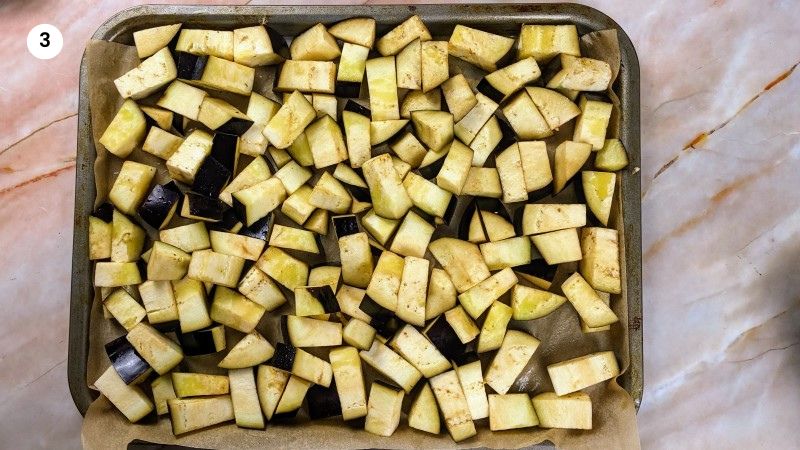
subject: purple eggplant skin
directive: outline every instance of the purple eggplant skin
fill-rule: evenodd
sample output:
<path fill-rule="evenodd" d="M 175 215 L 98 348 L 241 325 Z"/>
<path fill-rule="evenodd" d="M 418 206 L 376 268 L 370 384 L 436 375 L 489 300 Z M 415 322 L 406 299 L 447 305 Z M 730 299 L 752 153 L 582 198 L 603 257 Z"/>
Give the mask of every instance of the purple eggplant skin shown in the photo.
<path fill-rule="evenodd" d="M 184 116 L 173 112 L 172 127 L 176 132 L 182 136 L 185 136 L 185 123 Z"/>
<path fill-rule="evenodd" d="M 362 83 L 360 82 L 351 82 L 337 81 L 335 84 L 335 96 L 342 98 L 359 98 L 361 93 Z"/>
<path fill-rule="evenodd" d="M 201 79 L 209 57 L 205 55 L 196 55 L 185 52 L 175 51 L 173 54 L 177 71 L 177 78 L 188 80 L 197 80 Z"/>
<path fill-rule="evenodd" d="M 474 351 L 468 351 L 464 353 L 453 358 L 452 363 L 457 366 L 462 366 L 479 360 L 479 355 Z"/>
<path fill-rule="evenodd" d="M 204 329 L 195 331 L 188 333 L 176 333 L 180 344 L 185 355 L 190 356 L 196 356 L 216 353 L 222 349 L 216 349 L 216 346 L 213 335 L 213 331 L 214 327 Z M 218 325 L 217 327 L 221 327 L 223 325 Z"/>
<path fill-rule="evenodd" d="M 217 160 L 219 162 L 232 174 L 236 172 L 237 151 L 239 136 L 235 134 L 231 134 L 222 132 L 218 129 L 213 138 L 210 156 Z"/>
<path fill-rule="evenodd" d="M 242 227 L 238 234 L 239 234 L 259 239 L 266 241 L 271 231 L 274 220 L 274 213 L 269 213 L 268 215 L 258 220 L 248 227 Z"/>
<path fill-rule="evenodd" d="M 169 188 L 165 185 L 155 185 L 145 200 L 138 208 L 137 212 L 141 219 L 153 228 L 157 230 L 161 229 L 168 224 L 174 213 L 181 198 L 181 194 Z"/>
<path fill-rule="evenodd" d="M 97 207 L 92 215 L 102 220 L 107 223 L 112 222 L 113 216 L 114 207 L 110 203 L 106 202 Z"/>
<path fill-rule="evenodd" d="M 340 400 L 334 380 L 328 388 L 316 384 L 310 387 L 306 395 L 309 415 L 312 420 L 341 416 L 342 412 Z"/>
<path fill-rule="evenodd" d="M 270 361 L 270 365 L 282 370 L 289 372 L 291 372 L 296 353 L 296 348 L 289 344 L 281 343 L 277 343 L 275 352 Z"/>
<path fill-rule="evenodd" d="M 312 296 L 318 300 L 322 306 L 325 313 L 332 313 L 339 312 L 340 310 L 339 304 L 330 285 L 325 285 L 323 286 L 307 287 L 306 289 L 309 293 Z"/>
<path fill-rule="evenodd" d="M 220 192 L 224 189 L 231 177 L 231 173 L 225 165 L 212 156 L 208 156 L 198 170 L 192 186 L 193 191 L 204 196 L 214 198 L 218 197 Z"/>
<path fill-rule="evenodd" d="M 476 89 L 477 91 L 483 94 L 495 102 L 499 103 L 504 99 L 505 95 L 494 87 L 485 77 L 477 84 Z"/>
<path fill-rule="evenodd" d="M 555 277 L 558 267 L 558 265 L 548 265 L 543 258 L 533 259 L 530 263 L 520 266 L 514 267 L 514 271 L 530 275 L 552 282 Z"/>
<path fill-rule="evenodd" d="M 450 325 L 442 315 L 437 318 L 432 326 L 428 330 L 426 334 L 431 343 L 447 358 L 452 360 L 458 358 L 466 352 L 467 347 L 460 340 L 455 332 Z"/>
<path fill-rule="evenodd" d="M 235 212 L 231 207 L 223 213 L 223 217 L 221 221 L 208 224 L 208 228 L 211 230 L 230 232 L 238 225 L 236 224 L 241 224 Z"/>
<path fill-rule="evenodd" d="M 285 59 L 291 59 L 290 50 L 285 38 L 281 33 L 269 26 L 264 26 L 267 32 L 270 39 L 273 50 L 273 52 L 279 55 Z"/>
<path fill-rule="evenodd" d="M 248 119 L 236 118 L 235 117 L 230 119 L 215 130 L 216 132 L 220 133 L 233 135 L 240 136 L 250 129 L 254 122 Z"/>
<path fill-rule="evenodd" d="M 417 170 L 420 176 L 429 180 L 433 180 L 437 176 L 444 164 L 447 155 L 443 155 L 431 163 L 425 166 L 418 168 Z"/>
<path fill-rule="evenodd" d="M 371 118 L 371 112 L 369 108 L 358 103 L 353 100 L 348 100 L 345 104 L 344 111 L 353 112 L 366 117 Z"/>
<path fill-rule="evenodd" d="M 348 215 L 336 216 L 332 218 L 337 238 L 340 238 L 360 232 L 357 216 L 349 213 Z"/>
<path fill-rule="evenodd" d="M 500 149 L 504 149 L 517 142 L 517 138 L 516 134 L 513 129 L 507 121 L 503 118 L 497 118 L 501 134 L 501 139 L 496 148 Z"/>
<path fill-rule="evenodd" d="M 203 195 L 191 192 L 185 194 L 185 201 L 188 201 L 189 212 L 192 216 L 204 218 L 213 221 L 221 221 L 225 212 L 229 207 L 229 206 L 217 198 L 208 197 Z"/>
<path fill-rule="evenodd" d="M 393 312 L 383 307 L 366 295 L 359 305 L 360 310 L 371 317 L 370 323 L 381 336 L 388 338 L 394 335 L 396 331 L 403 327 L 404 323 L 395 316 Z"/>
<path fill-rule="evenodd" d="M 151 368 L 147 362 L 142 358 L 130 343 L 124 335 L 109 342 L 105 345 L 105 350 L 114 368 L 122 380 L 127 384 L 131 384 L 138 379 L 140 379 L 150 372 Z"/>

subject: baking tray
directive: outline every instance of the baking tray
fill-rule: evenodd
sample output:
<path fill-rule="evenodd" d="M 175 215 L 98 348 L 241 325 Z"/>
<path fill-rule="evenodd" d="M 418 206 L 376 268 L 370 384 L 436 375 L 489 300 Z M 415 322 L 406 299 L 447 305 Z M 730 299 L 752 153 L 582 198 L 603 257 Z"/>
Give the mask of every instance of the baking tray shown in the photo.
<path fill-rule="evenodd" d="M 580 34 L 606 29 L 617 29 L 621 54 L 621 70 L 613 88 L 619 97 L 621 126 L 619 136 L 628 152 L 630 164 L 621 174 L 621 195 L 623 210 L 622 242 L 624 246 L 628 316 L 630 365 L 618 382 L 632 397 L 638 411 L 643 391 L 641 258 L 640 146 L 640 87 L 638 58 L 629 37 L 613 20 L 596 9 L 576 4 L 551 4 L 461 5 L 438 5 L 264 6 L 186 6 L 144 5 L 127 9 L 113 16 L 97 29 L 92 38 L 132 45 L 132 32 L 139 29 L 179 22 L 196 27 L 233 28 L 267 22 L 283 35 L 295 35 L 318 22 L 331 23 L 353 16 L 371 16 L 376 18 L 379 36 L 414 13 L 419 15 L 436 35 L 449 35 L 456 23 L 507 35 L 517 34 L 521 23 L 555 24 L 570 23 L 577 25 Z M 68 352 L 68 381 L 71 394 L 79 411 L 84 414 L 97 394 L 87 388 L 86 377 L 89 342 L 88 329 L 93 298 L 92 265 L 88 258 L 88 218 L 92 211 L 96 194 L 93 167 L 96 154 L 92 136 L 88 96 L 87 62 L 84 56 L 81 62 L 80 81 L 72 276 Z"/>

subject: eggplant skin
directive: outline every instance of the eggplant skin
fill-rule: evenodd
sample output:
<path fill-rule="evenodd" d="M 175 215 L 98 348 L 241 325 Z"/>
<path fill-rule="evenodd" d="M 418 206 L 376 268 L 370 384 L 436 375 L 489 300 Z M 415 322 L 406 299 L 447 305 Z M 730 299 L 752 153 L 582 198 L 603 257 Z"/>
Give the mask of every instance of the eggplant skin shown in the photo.
<path fill-rule="evenodd" d="M 236 168 L 237 153 L 238 135 L 222 132 L 218 129 L 213 137 L 210 157 L 212 157 L 222 164 L 230 173 L 234 173 Z"/>
<path fill-rule="evenodd" d="M 355 215 L 347 215 L 343 216 L 334 217 L 333 219 L 335 231 L 338 238 L 358 233 L 360 231 L 358 225 L 358 221 Z"/>
<path fill-rule="evenodd" d="M 552 281 L 555 276 L 559 265 L 548 265 L 544 259 L 533 259 L 530 263 L 520 266 L 514 267 L 514 270 L 521 273 L 532 275 L 545 280 Z"/>
<path fill-rule="evenodd" d="M 250 129 L 253 124 L 253 121 L 246 119 L 238 118 L 234 117 L 229 120 L 217 128 L 215 131 L 222 133 L 231 135 L 240 136 Z"/>
<path fill-rule="evenodd" d="M 266 241 L 271 231 L 274 220 L 274 215 L 270 212 L 268 215 L 258 220 L 248 227 L 243 227 L 239 232 L 240 235 L 248 236 Z"/>
<path fill-rule="evenodd" d="M 102 220 L 107 223 L 111 223 L 113 216 L 114 207 L 110 203 L 106 202 L 96 208 L 92 215 Z"/>
<path fill-rule="evenodd" d="M 177 333 L 178 339 L 185 354 L 189 356 L 195 356 L 215 353 L 219 351 L 216 347 L 213 335 L 213 328 L 208 328 L 188 333 Z"/>
<path fill-rule="evenodd" d="M 427 331 L 426 335 L 436 348 L 448 359 L 454 359 L 458 358 L 466 352 L 466 345 L 462 343 L 455 332 L 442 315 L 435 322 Z"/>
<path fill-rule="evenodd" d="M 511 145 L 517 142 L 516 135 L 513 129 L 510 125 L 506 120 L 502 118 L 498 118 L 498 122 L 501 133 L 501 139 L 495 148 L 503 149 L 507 148 Z"/>
<path fill-rule="evenodd" d="M 174 58 L 177 70 L 177 78 L 189 80 L 200 80 L 205 69 L 208 59 L 208 55 L 195 55 L 184 52 L 174 51 Z"/>
<path fill-rule="evenodd" d="M 316 384 L 310 387 L 306 395 L 310 419 L 314 420 L 321 419 L 330 417 L 334 417 L 342 415 L 341 402 L 334 382 L 332 382 L 330 387 L 326 388 Z"/>
<path fill-rule="evenodd" d="M 345 104 L 344 111 L 353 112 L 366 117 L 371 117 L 370 109 L 352 100 L 348 100 Z"/>
<path fill-rule="evenodd" d="M 114 368 L 120 377 L 126 384 L 130 384 L 150 371 L 151 367 L 138 353 L 124 335 L 109 342 L 105 346 L 105 350 Z"/>
<path fill-rule="evenodd" d="M 188 201 L 188 208 L 191 215 L 197 217 L 201 217 L 217 221 L 221 221 L 225 212 L 229 207 L 229 206 L 217 198 L 213 198 L 190 192 L 186 194 L 185 201 Z"/>
<path fill-rule="evenodd" d="M 231 173 L 225 165 L 212 156 L 208 156 L 200 167 L 196 175 L 192 186 L 192 190 L 205 196 L 214 198 L 219 196 L 219 194 L 231 178 Z"/>
<path fill-rule="evenodd" d="M 483 78 L 476 87 L 476 90 L 485 95 L 497 103 L 501 102 L 505 96 L 505 95 L 494 87 L 487 79 Z"/>
<path fill-rule="evenodd" d="M 335 92 L 334 92 L 337 97 L 348 98 L 359 98 L 361 90 L 362 83 L 358 82 L 350 82 L 336 81 L 335 86 Z M 352 111 L 363 115 L 367 115 L 357 111 Z"/>
<path fill-rule="evenodd" d="M 330 285 L 325 285 L 323 286 L 306 288 L 309 294 L 318 300 L 326 313 L 330 313 L 339 312 L 340 310 L 339 304 Z"/>
<path fill-rule="evenodd" d="M 171 214 L 177 209 L 175 206 L 180 200 L 181 194 L 164 185 L 156 185 L 149 194 L 137 211 L 142 220 L 153 228 L 158 230 L 164 226 L 169 221 Z"/>
<path fill-rule="evenodd" d="M 444 164 L 446 157 L 441 157 L 432 163 L 426 166 L 422 167 L 418 169 L 419 174 L 424 178 L 429 180 L 433 180 L 437 176 Z"/>
<path fill-rule="evenodd" d="M 282 343 L 277 343 L 275 353 L 270 362 L 271 365 L 279 369 L 286 371 L 291 372 L 295 357 L 296 352 L 296 348 L 288 344 Z"/>

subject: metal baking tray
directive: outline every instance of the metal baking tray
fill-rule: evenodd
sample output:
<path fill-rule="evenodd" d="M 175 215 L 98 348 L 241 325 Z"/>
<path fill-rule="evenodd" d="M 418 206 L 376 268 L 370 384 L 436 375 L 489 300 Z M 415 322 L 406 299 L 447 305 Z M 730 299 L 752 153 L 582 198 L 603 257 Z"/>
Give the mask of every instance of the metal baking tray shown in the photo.
<path fill-rule="evenodd" d="M 640 86 L 638 58 L 629 37 L 610 17 L 590 7 L 574 4 L 546 4 L 466 5 L 445 4 L 441 5 L 297 6 L 182 6 L 148 5 L 133 7 L 116 14 L 99 27 L 92 38 L 133 45 L 132 32 L 139 29 L 180 22 L 196 27 L 228 29 L 267 22 L 283 35 L 295 35 L 316 23 L 332 23 L 353 16 L 370 16 L 376 18 L 380 35 L 412 14 L 419 14 L 435 35 L 448 36 L 457 23 L 505 35 L 517 34 L 522 23 L 555 24 L 571 23 L 577 25 L 580 34 L 606 29 L 617 29 L 621 53 L 621 68 L 614 89 L 620 100 L 620 138 L 628 152 L 630 163 L 621 176 L 623 215 L 622 241 L 624 246 L 628 316 L 630 365 L 619 381 L 632 397 L 638 410 L 643 390 L 641 259 L 640 144 Z M 81 62 L 80 81 L 72 277 L 68 353 L 68 380 L 71 394 L 78 409 L 83 415 L 97 394 L 89 389 L 86 382 L 90 312 L 93 300 L 92 265 L 88 258 L 88 221 L 96 194 L 93 167 L 96 154 L 93 142 L 88 97 L 87 62 L 85 56 Z"/>

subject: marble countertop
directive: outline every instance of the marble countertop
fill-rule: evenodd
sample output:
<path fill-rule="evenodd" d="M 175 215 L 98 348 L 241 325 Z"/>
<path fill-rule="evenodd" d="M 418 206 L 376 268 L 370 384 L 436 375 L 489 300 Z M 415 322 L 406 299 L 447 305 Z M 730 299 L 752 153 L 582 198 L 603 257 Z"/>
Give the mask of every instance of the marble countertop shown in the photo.
<path fill-rule="evenodd" d="M 642 178 L 645 395 L 639 414 L 640 437 L 644 448 L 800 448 L 800 305 L 800 69 L 800 41 L 797 37 L 800 1 L 704 0 L 650 2 L 599 0 L 583 2 L 612 16 L 631 36 L 640 57 L 642 84 Z M 80 417 L 68 392 L 66 370 L 78 93 L 78 67 L 83 48 L 94 30 L 110 15 L 139 1 L 44 0 L 35 2 L 13 1 L 0 4 L 0 215 L 0 303 L 5 316 L 0 341 L 0 448 L 80 448 Z M 62 54 L 49 61 L 35 60 L 26 50 L 27 31 L 40 22 L 56 25 L 65 36 Z"/>

